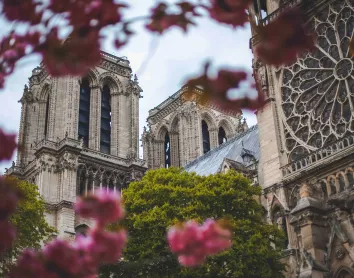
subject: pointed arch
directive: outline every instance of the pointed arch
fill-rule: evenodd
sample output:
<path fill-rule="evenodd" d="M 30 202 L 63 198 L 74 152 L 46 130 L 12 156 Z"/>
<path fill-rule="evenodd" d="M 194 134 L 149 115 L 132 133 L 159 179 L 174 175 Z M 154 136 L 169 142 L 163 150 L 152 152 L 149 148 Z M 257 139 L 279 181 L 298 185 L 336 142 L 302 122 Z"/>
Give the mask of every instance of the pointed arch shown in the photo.
<path fill-rule="evenodd" d="M 215 129 L 217 128 L 216 121 L 216 117 L 211 111 L 207 111 L 203 110 L 205 111 L 201 111 L 200 118 L 206 122 L 210 130 L 211 129 Z"/>
<path fill-rule="evenodd" d="M 343 266 L 341 266 L 335 273 L 333 277 L 336 278 L 353 278 L 354 276 L 354 271 L 347 267 Z"/>
<path fill-rule="evenodd" d="M 218 144 L 220 145 L 226 142 L 227 140 L 226 133 L 223 127 L 221 125 L 218 130 Z"/>
<path fill-rule="evenodd" d="M 105 85 L 109 87 L 111 94 L 117 94 L 123 91 L 123 87 L 121 82 L 120 81 L 117 76 L 116 76 L 110 72 L 106 72 L 102 74 L 101 73 L 99 80 L 99 85 L 102 89 Z"/>
<path fill-rule="evenodd" d="M 286 238 L 285 242 L 284 243 L 284 249 L 287 249 L 289 244 L 288 233 L 287 222 L 284 208 L 279 204 L 281 203 L 276 203 L 271 209 L 271 220 L 274 225 L 277 225 L 278 228 L 283 231 Z"/>
<path fill-rule="evenodd" d="M 49 127 L 50 119 L 51 93 L 50 84 L 47 82 L 45 82 L 38 92 L 39 107 L 39 111 L 38 116 L 42 124 L 39 127 L 38 133 L 42 139 L 48 139 L 49 135 Z"/>
<path fill-rule="evenodd" d="M 159 144 L 161 144 L 160 147 L 160 166 L 166 167 L 167 168 L 171 166 L 171 146 L 170 135 L 168 129 L 166 125 L 162 125 L 160 128 L 160 130 L 158 132 L 157 139 Z"/>
<path fill-rule="evenodd" d="M 156 138 L 158 140 L 164 140 L 164 139 L 166 132 L 168 132 L 169 129 L 167 125 L 165 124 L 163 124 L 159 127 Z"/>
<path fill-rule="evenodd" d="M 232 137 L 233 137 L 236 132 L 234 126 L 230 120 L 226 118 L 221 118 L 218 123 L 218 128 L 222 127 L 224 130 L 226 134 L 226 138 L 228 139 Z"/>
<path fill-rule="evenodd" d="M 180 144 L 179 139 L 180 141 L 179 126 L 179 116 L 176 115 L 173 119 L 171 123 L 170 141 L 171 157 L 171 165 L 174 166 L 179 167 L 180 165 Z"/>
<path fill-rule="evenodd" d="M 211 144 L 210 143 L 210 138 L 209 127 L 206 121 L 204 120 L 202 120 L 201 123 L 203 146 L 203 152 L 204 154 L 210 151 Z"/>
<path fill-rule="evenodd" d="M 89 85 L 92 89 L 92 87 L 97 87 L 99 84 L 99 72 L 94 68 L 90 70 L 87 74 L 85 78 L 88 80 L 89 84 Z"/>

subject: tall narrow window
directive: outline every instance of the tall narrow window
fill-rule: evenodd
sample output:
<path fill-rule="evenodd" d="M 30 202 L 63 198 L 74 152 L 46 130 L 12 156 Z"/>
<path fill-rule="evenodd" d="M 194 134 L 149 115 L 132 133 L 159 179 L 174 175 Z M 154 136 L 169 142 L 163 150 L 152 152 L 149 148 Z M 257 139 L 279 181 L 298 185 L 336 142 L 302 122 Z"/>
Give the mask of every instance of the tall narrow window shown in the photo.
<path fill-rule="evenodd" d="M 111 141 L 111 115 L 110 94 L 110 90 L 109 88 L 106 84 L 103 88 L 102 94 L 101 105 L 101 127 L 100 146 L 100 150 L 101 152 L 109 154 L 110 153 Z"/>
<path fill-rule="evenodd" d="M 44 136 L 46 140 L 48 134 L 48 130 L 49 114 L 49 95 L 48 93 L 46 104 L 45 120 L 44 132 Z"/>
<path fill-rule="evenodd" d="M 225 131 L 223 127 L 220 127 L 218 133 L 218 137 L 219 145 L 220 145 L 227 141 L 226 135 Z"/>
<path fill-rule="evenodd" d="M 84 146 L 88 147 L 89 137 L 89 129 L 90 107 L 90 87 L 87 78 L 83 78 L 80 88 L 80 93 L 79 114 L 79 129 L 78 133 L 79 139 L 83 138 Z"/>
<path fill-rule="evenodd" d="M 208 152 L 210 149 L 210 137 L 207 123 L 203 120 L 202 121 L 202 130 L 203 146 L 203 152 L 204 154 Z"/>
<path fill-rule="evenodd" d="M 164 143 L 164 147 L 165 161 L 165 168 L 169 168 L 171 166 L 170 145 L 170 138 L 168 132 L 166 132 Z"/>

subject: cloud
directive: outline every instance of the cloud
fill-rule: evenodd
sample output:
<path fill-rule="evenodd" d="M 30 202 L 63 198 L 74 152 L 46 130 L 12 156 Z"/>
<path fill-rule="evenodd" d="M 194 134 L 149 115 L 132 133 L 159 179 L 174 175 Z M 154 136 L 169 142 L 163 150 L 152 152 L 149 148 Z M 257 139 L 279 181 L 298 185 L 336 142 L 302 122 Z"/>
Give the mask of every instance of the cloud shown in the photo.
<path fill-rule="evenodd" d="M 103 44 L 103 50 L 118 56 L 126 56 L 130 60 L 133 71 L 136 72 L 149 58 L 144 70 L 138 76 L 140 84 L 144 91 L 143 97 L 140 101 L 140 133 L 145 124 L 149 109 L 153 108 L 181 88 L 187 78 L 201 73 L 203 63 L 208 59 L 213 61 L 213 69 L 228 65 L 237 68 L 251 69 L 252 54 L 249 48 L 249 39 L 251 35 L 249 26 L 234 30 L 224 25 L 218 24 L 210 20 L 204 19 L 198 21 L 199 26 L 191 28 L 187 34 L 183 34 L 180 29 L 173 29 L 159 38 L 146 32 L 142 24 L 138 23 L 135 29 L 137 33 L 128 45 L 118 51 L 113 48 L 110 39 Z M 31 70 L 39 64 L 39 57 L 28 59 L 24 66 L 17 67 L 14 74 L 7 80 L 6 87 L 0 94 L 0 126 L 7 130 L 18 132 L 21 108 L 17 102 L 21 97 L 23 88 L 31 74 Z M 152 0 L 132 0 L 128 3 L 133 7 L 128 16 L 133 17 L 146 14 L 148 8 L 156 3 Z M 256 123 L 256 118 L 253 112 L 245 112 L 244 114 L 250 126 Z M 109 28 L 106 32 L 111 39 L 114 29 Z M 10 164 L 0 165 L 0 170 Z M 6 24 L 0 21 L 0 26 Z M 157 46 L 151 47 L 153 43 Z"/>

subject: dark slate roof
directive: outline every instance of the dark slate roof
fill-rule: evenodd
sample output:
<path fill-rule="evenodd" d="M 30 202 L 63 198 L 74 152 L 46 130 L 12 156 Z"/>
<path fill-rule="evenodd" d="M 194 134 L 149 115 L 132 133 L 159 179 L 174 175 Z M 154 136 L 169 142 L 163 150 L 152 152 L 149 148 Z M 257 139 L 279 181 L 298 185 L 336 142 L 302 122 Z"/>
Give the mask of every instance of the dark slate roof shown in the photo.
<path fill-rule="evenodd" d="M 245 166 L 249 166 L 245 164 L 242 157 L 245 153 L 253 155 L 257 161 L 259 160 L 260 152 L 258 133 L 258 127 L 259 126 L 255 125 L 243 133 L 237 135 L 226 142 L 210 151 L 204 155 L 191 162 L 184 167 L 187 172 L 195 172 L 200 175 L 204 175 L 215 174 L 220 172 L 223 162 L 225 158 L 231 160 L 241 163 Z"/>

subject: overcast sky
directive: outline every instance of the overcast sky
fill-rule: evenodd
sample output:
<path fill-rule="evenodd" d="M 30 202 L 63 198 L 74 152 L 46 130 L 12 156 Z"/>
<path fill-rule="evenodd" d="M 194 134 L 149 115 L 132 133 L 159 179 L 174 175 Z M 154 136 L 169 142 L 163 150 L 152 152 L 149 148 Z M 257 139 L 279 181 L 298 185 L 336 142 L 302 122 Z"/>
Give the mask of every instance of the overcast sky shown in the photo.
<path fill-rule="evenodd" d="M 249 49 L 250 27 L 234 30 L 228 27 L 217 24 L 209 20 L 198 20 L 198 26 L 194 27 L 186 34 L 182 33 L 180 29 L 173 29 L 160 37 L 154 36 L 144 30 L 141 25 L 137 24 L 135 29 L 137 32 L 128 45 L 118 51 L 114 49 L 109 41 L 104 42 L 103 50 L 118 56 L 126 56 L 129 60 L 134 73 L 138 73 L 138 78 L 143 91 L 143 97 L 140 101 L 140 132 L 146 124 L 147 112 L 181 88 L 187 78 L 201 73 L 203 63 L 208 59 L 213 60 L 213 69 L 231 65 L 234 68 L 244 68 L 251 70 L 252 53 Z M 24 86 L 27 82 L 33 68 L 41 62 L 39 57 L 33 56 L 19 63 L 14 74 L 7 79 L 5 88 L 0 93 L 0 127 L 10 132 L 18 132 L 21 106 L 18 102 L 22 95 Z M 128 15 L 133 17 L 146 14 L 150 6 L 157 1 L 151 0 L 130 0 L 131 9 Z M 244 111 L 249 126 L 256 124 L 256 118 L 253 112 Z M 0 21 L 0 35 L 4 29 L 7 25 L 4 21 Z M 0 164 L 0 172 L 12 162 Z M 112 30 L 107 30 L 108 34 Z"/>

